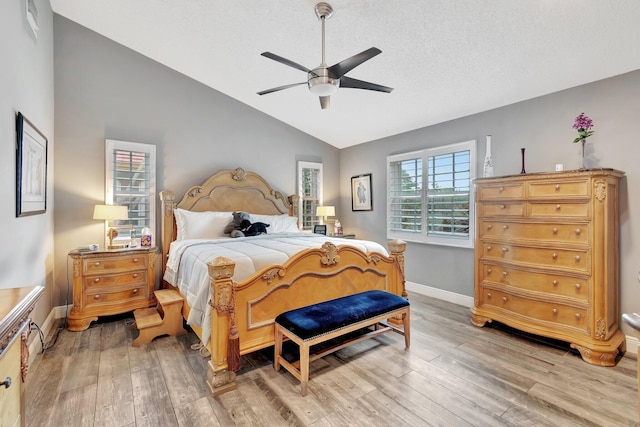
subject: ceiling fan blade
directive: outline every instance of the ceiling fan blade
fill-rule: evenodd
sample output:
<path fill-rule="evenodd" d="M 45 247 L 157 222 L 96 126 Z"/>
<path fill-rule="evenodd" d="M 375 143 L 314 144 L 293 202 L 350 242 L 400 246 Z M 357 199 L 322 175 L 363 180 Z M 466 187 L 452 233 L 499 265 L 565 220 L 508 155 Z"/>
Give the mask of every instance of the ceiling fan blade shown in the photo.
<path fill-rule="evenodd" d="M 363 89 L 382 92 L 389 93 L 393 91 L 393 88 L 391 88 L 373 83 L 368 82 L 351 78 L 345 76 L 340 78 L 339 88 L 348 88 Z"/>
<path fill-rule="evenodd" d="M 329 73 L 335 78 L 340 78 L 348 72 L 359 65 L 368 60 L 381 53 L 380 49 L 373 47 L 366 50 L 340 62 L 328 68 Z"/>
<path fill-rule="evenodd" d="M 295 83 L 277 87 L 262 91 L 256 93 L 259 95 L 263 95 L 282 90 L 304 84 L 307 84 L 307 82 L 302 82 L 298 83 Z"/>
<path fill-rule="evenodd" d="M 324 109 L 328 109 L 330 105 L 330 96 L 320 96 L 319 98 L 320 100 L 321 108 Z"/>
<path fill-rule="evenodd" d="M 312 71 L 306 67 L 302 65 L 297 63 L 275 54 L 268 52 L 263 52 L 261 55 L 265 57 L 276 61 L 297 69 L 308 73 L 311 73 Z"/>

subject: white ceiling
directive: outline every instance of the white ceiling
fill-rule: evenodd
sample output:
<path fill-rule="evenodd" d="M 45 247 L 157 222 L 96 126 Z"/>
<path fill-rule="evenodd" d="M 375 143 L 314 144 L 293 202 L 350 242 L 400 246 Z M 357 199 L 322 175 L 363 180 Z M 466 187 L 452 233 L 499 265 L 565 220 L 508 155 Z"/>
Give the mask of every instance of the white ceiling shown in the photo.
<path fill-rule="evenodd" d="M 321 62 L 321 25 L 314 12 L 315 0 L 51 0 L 53 11 L 273 117 L 339 148 L 343 148 L 517 102 L 589 82 L 640 69 L 640 0 L 333 0 L 334 15 L 326 22 L 326 63 L 332 65 L 371 47 L 378 47 L 383 53 L 348 72 L 349 77 L 394 87 L 392 94 L 343 88 L 331 97 L 331 109 L 321 110 L 318 99 L 304 85 L 262 96 L 255 92 L 286 84 L 307 81 L 305 73 L 259 55 L 268 50 L 311 69 Z"/>

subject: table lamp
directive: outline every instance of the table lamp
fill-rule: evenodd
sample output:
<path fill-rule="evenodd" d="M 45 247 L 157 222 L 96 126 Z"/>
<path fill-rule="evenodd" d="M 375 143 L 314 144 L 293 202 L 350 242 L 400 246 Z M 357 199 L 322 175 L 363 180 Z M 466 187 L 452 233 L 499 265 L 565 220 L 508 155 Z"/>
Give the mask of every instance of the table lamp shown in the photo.
<path fill-rule="evenodd" d="M 128 206 L 110 205 L 95 205 L 93 219 L 98 220 L 114 221 L 115 220 L 128 220 Z M 109 239 L 109 244 L 108 249 L 114 249 L 124 247 L 124 245 L 113 246 L 113 239 L 118 236 L 118 231 L 115 227 L 110 227 L 106 234 Z"/>
<path fill-rule="evenodd" d="M 323 224 L 327 224 L 327 217 L 331 216 L 335 216 L 335 207 L 333 206 L 317 206 L 316 211 L 316 216 L 320 216 L 323 217 Z"/>

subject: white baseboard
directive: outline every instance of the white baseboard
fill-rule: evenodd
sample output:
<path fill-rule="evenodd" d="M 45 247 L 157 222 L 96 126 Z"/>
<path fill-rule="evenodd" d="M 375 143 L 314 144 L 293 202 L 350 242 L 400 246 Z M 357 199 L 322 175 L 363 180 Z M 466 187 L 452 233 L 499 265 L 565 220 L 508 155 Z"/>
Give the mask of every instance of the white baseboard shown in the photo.
<path fill-rule="evenodd" d="M 429 286 L 407 281 L 405 285 L 406 290 L 412 292 L 431 297 L 470 308 L 473 306 L 473 297 L 463 295 Z M 640 344 L 640 340 L 634 336 L 626 336 L 626 352 L 637 355 Z"/>

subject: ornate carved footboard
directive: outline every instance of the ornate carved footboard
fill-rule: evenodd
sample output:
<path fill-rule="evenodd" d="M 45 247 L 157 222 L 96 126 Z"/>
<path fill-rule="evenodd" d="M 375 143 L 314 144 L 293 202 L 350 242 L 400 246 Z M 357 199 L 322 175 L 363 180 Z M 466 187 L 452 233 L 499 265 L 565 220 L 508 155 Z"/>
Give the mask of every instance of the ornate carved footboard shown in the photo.
<path fill-rule="evenodd" d="M 253 278 L 245 282 L 236 283 L 231 280 L 235 265 L 231 260 L 221 257 L 209 264 L 213 300 L 212 305 L 211 327 L 212 333 L 209 348 L 211 355 L 209 365 L 207 383 L 214 396 L 235 387 L 235 370 L 239 370 L 239 356 L 274 345 L 274 320 L 277 315 L 286 311 L 343 296 L 374 289 L 384 290 L 406 297 L 404 285 L 404 254 L 406 243 L 399 241 L 389 241 L 390 257 L 375 253 L 365 254 L 357 249 L 346 245 L 336 246 L 329 242 L 325 243 L 321 249 L 310 249 L 296 255 L 283 265 L 266 268 Z"/>

